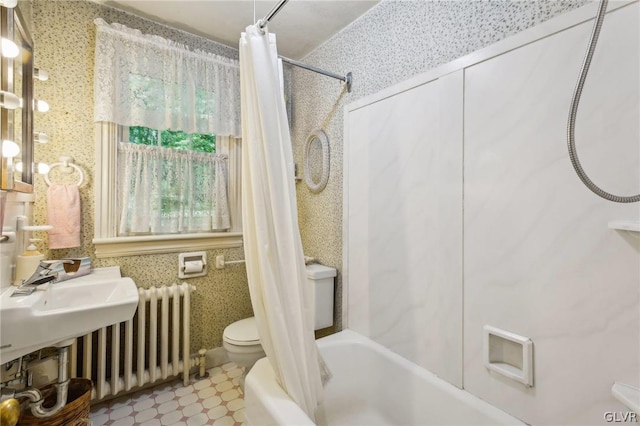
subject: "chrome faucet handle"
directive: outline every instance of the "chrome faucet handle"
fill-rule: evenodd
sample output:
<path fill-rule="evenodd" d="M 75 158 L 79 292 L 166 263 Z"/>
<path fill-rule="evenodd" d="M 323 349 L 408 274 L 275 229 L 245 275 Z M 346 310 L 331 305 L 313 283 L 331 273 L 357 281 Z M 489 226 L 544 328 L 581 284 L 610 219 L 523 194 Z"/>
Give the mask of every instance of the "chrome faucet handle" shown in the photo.
<path fill-rule="evenodd" d="M 52 269 L 55 267 L 60 264 L 74 264 L 73 260 L 69 259 L 60 259 L 58 260 L 43 260 L 40 262 L 40 266 L 48 269 Z"/>

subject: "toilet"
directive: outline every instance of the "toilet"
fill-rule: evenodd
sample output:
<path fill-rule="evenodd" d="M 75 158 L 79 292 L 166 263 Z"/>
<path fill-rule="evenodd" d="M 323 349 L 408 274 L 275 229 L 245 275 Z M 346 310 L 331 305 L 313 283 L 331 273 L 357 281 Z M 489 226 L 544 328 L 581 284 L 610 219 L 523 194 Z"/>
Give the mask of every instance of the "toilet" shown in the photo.
<path fill-rule="evenodd" d="M 260 343 L 255 317 L 251 317 L 234 322 L 226 327 L 223 334 L 223 346 L 227 353 L 229 360 L 245 368 L 245 376 L 258 359 L 265 357 L 265 353 Z M 337 269 L 318 264 L 311 264 L 306 266 L 307 278 L 307 285 L 312 285 L 315 290 L 315 314 L 314 329 L 319 330 L 333 325 L 334 291 L 334 279 L 337 274 Z"/>

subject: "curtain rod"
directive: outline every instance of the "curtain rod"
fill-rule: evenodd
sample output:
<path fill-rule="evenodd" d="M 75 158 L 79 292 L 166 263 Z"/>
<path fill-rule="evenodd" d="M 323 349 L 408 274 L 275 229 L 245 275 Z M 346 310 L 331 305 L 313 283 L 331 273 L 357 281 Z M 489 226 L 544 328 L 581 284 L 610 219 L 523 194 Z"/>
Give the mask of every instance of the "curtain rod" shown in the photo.
<path fill-rule="evenodd" d="M 279 55 L 280 59 L 289 64 L 309 70 L 320 74 L 344 81 L 346 84 L 348 93 L 351 93 L 352 81 L 352 73 L 350 72 L 345 76 L 343 76 L 320 69 Z M 262 19 L 258 20 L 256 24 L 259 30 L 264 34 L 264 29 L 271 20 L 286 4 L 290 0 L 280 0 Z"/>
<path fill-rule="evenodd" d="M 286 4 L 289 0 L 280 0 L 278 4 L 277 4 L 269 11 L 265 17 L 257 21 L 256 25 L 257 25 L 260 31 L 263 31 L 264 27 L 268 24 L 275 15 L 280 12 L 280 11 Z"/>
<path fill-rule="evenodd" d="M 305 64 L 301 62 L 294 60 L 282 56 L 278 56 L 282 61 L 298 67 L 312 71 L 323 75 L 343 81 L 346 83 L 348 93 L 351 93 L 352 83 L 352 73 L 350 72 L 344 76 L 329 72 L 313 66 Z"/>

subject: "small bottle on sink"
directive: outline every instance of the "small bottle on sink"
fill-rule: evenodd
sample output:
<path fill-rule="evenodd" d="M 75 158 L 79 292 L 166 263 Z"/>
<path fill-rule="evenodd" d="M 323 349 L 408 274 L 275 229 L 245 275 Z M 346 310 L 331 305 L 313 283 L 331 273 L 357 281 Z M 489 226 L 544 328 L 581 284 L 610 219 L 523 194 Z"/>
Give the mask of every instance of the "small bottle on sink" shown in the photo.
<path fill-rule="evenodd" d="M 13 284 L 17 286 L 21 285 L 22 281 L 31 277 L 38 267 L 40 263 L 44 258 L 44 255 L 38 251 L 34 243 L 42 240 L 38 239 L 30 239 L 30 244 L 27 248 L 26 251 L 17 257 L 16 268 L 16 276 Z"/>

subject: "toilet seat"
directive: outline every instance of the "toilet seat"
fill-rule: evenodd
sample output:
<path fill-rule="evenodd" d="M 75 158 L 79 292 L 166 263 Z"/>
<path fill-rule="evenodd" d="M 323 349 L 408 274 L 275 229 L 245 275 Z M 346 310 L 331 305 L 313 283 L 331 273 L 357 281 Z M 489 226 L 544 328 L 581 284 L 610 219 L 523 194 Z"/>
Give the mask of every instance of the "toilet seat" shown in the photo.
<path fill-rule="evenodd" d="M 228 343 L 239 346 L 243 346 L 260 345 L 259 337 L 255 320 L 255 317 L 252 317 L 234 322 L 225 328 L 223 334 L 223 340 Z"/>

